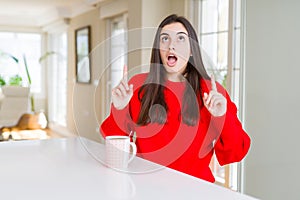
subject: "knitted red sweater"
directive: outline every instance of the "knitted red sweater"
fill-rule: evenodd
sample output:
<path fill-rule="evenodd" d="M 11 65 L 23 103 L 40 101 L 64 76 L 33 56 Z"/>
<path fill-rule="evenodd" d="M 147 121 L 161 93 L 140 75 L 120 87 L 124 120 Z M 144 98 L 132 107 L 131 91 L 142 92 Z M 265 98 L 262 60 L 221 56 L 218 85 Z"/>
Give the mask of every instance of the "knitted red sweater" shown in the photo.
<path fill-rule="evenodd" d="M 163 92 L 168 109 L 167 112 L 167 121 L 163 124 L 153 123 L 143 126 L 139 126 L 136 124 L 139 114 L 141 105 L 138 96 L 139 89 L 145 81 L 147 74 L 140 74 L 133 77 L 128 83 L 134 85 L 134 94 L 128 106 L 122 110 L 118 110 L 111 106 L 111 113 L 107 119 L 102 123 L 100 129 L 103 136 L 112 135 L 128 135 L 131 131 L 135 131 L 137 136 L 136 143 L 138 150 L 138 155 L 144 158 L 171 168 L 188 174 L 211 182 L 215 181 L 209 166 L 210 161 L 214 152 L 220 164 L 223 165 L 235 162 L 241 161 L 247 153 L 250 146 L 250 138 L 243 129 L 236 115 L 237 111 L 236 107 L 223 87 L 217 83 L 218 92 L 222 93 L 227 98 L 227 110 L 226 115 L 219 117 L 213 117 L 199 100 L 199 107 L 200 117 L 196 126 L 189 126 L 182 122 L 181 115 L 182 101 L 184 90 L 187 86 L 185 82 L 174 82 L 168 81 L 164 84 L 167 89 Z M 211 90 L 211 82 L 202 80 L 201 82 L 202 94 Z"/>

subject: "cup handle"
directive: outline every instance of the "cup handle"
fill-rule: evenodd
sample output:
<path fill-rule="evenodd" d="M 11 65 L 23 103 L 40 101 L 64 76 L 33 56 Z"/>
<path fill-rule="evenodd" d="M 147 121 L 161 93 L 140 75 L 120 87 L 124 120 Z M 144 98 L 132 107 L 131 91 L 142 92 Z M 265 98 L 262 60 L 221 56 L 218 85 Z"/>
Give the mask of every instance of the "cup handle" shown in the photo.
<path fill-rule="evenodd" d="M 137 148 L 135 143 L 134 142 L 130 142 L 130 146 L 132 147 L 132 154 L 129 160 L 128 159 L 128 163 L 130 163 L 136 155 L 137 153 Z"/>

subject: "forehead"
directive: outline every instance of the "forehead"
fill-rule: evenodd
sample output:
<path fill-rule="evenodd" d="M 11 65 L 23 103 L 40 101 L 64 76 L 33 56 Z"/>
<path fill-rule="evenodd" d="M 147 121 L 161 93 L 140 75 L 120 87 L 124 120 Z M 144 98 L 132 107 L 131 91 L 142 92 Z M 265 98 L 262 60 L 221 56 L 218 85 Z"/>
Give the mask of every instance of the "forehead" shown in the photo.
<path fill-rule="evenodd" d="M 175 22 L 164 26 L 161 31 L 161 33 L 169 33 L 167 34 L 174 33 L 172 34 L 176 33 L 175 34 L 179 32 L 183 32 L 187 34 L 189 33 L 187 32 L 186 28 L 183 26 L 184 25 L 178 22 Z"/>

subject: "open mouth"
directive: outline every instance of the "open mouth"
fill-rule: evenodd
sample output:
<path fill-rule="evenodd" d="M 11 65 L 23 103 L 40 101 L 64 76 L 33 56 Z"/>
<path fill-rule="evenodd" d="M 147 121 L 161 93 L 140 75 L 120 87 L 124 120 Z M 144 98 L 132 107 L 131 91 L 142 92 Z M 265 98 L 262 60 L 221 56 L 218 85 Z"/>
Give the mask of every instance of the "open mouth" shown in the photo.
<path fill-rule="evenodd" d="M 167 59 L 168 61 L 167 62 L 168 66 L 172 67 L 175 66 L 175 65 L 177 61 L 177 57 L 175 55 L 171 54 L 169 55 L 168 55 Z"/>

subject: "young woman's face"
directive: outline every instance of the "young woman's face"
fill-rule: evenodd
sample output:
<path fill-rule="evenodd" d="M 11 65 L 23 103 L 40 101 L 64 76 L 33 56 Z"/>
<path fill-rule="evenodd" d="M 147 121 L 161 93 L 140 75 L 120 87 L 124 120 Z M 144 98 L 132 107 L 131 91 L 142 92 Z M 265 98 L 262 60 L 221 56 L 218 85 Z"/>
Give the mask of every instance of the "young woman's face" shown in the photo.
<path fill-rule="evenodd" d="M 176 23 L 169 24 L 163 27 L 160 36 L 160 56 L 164 66 L 167 72 L 167 79 L 175 81 L 180 81 L 181 74 L 185 69 L 187 65 L 189 58 L 191 55 L 190 43 L 189 40 L 188 33 L 184 26 L 178 22 L 174 22 Z"/>

